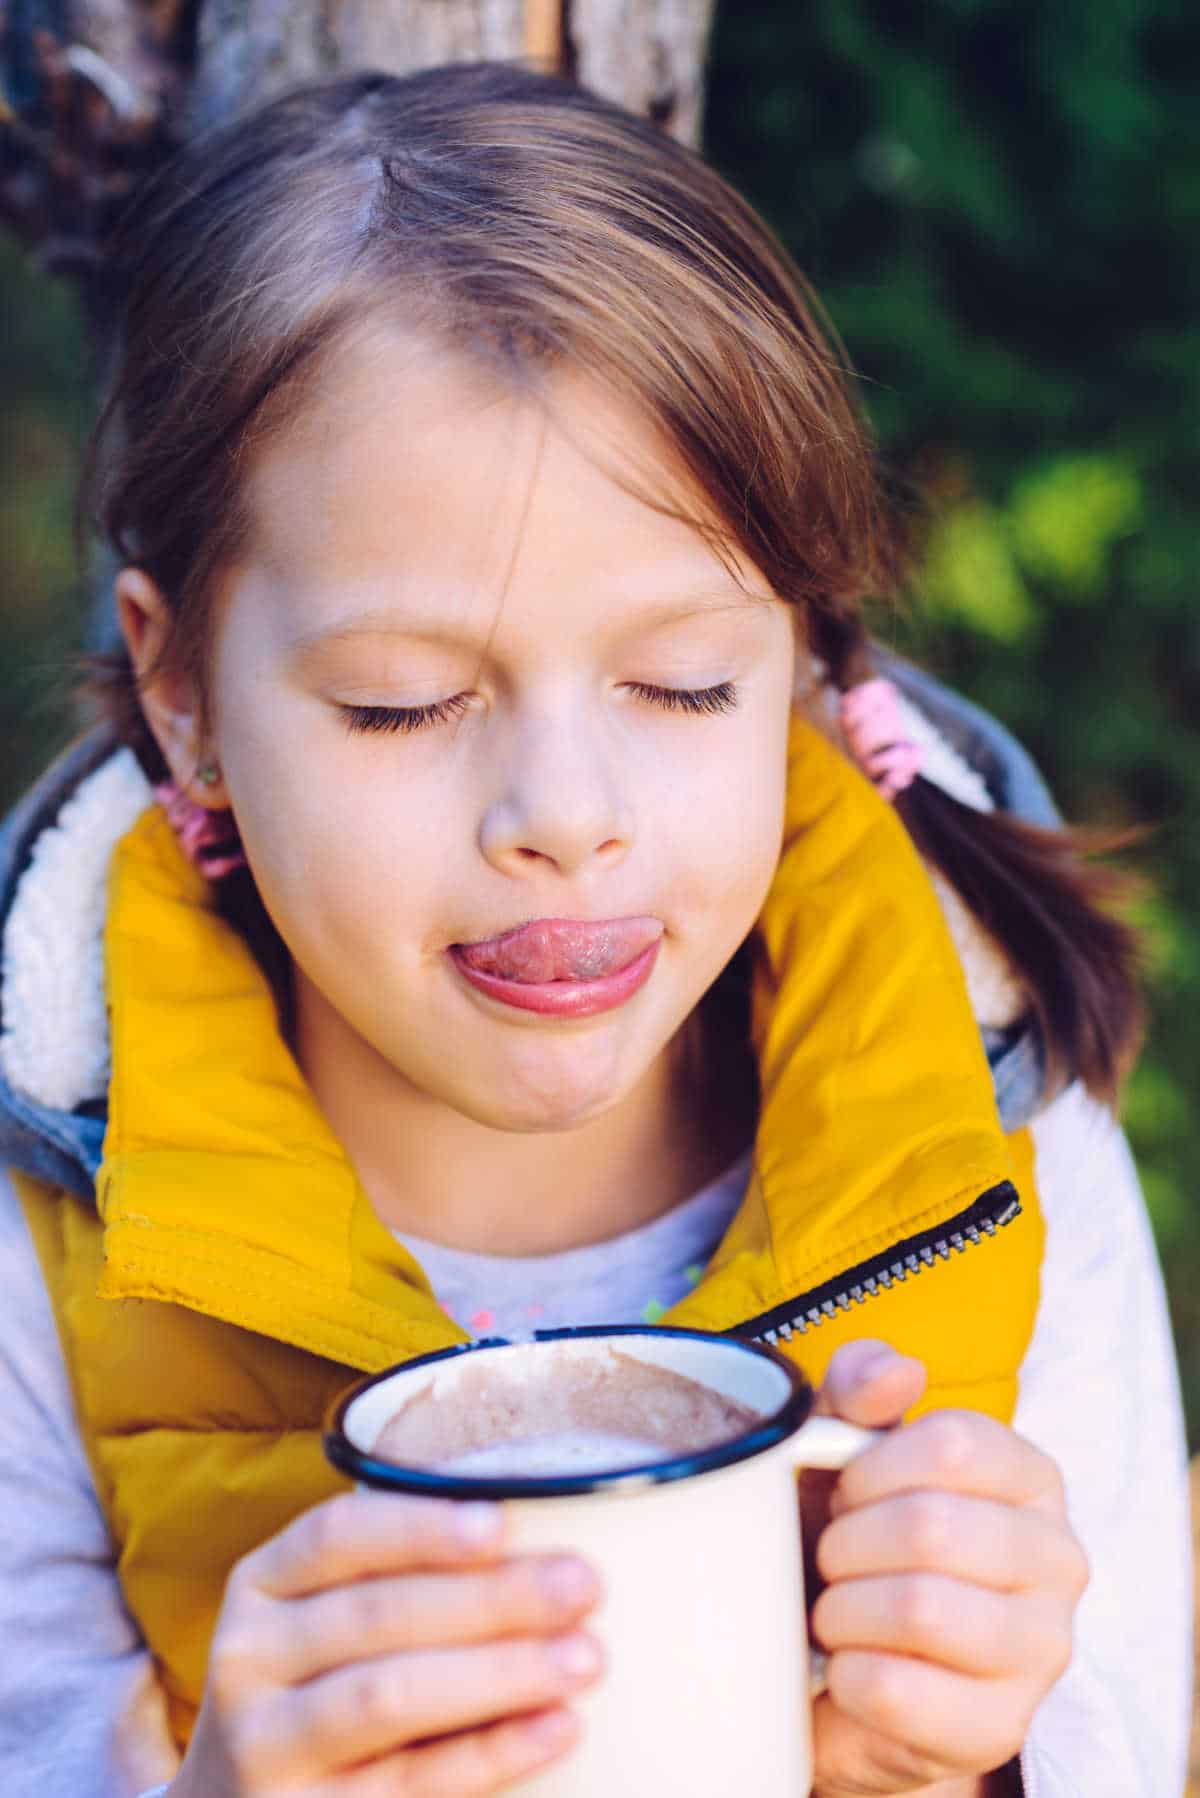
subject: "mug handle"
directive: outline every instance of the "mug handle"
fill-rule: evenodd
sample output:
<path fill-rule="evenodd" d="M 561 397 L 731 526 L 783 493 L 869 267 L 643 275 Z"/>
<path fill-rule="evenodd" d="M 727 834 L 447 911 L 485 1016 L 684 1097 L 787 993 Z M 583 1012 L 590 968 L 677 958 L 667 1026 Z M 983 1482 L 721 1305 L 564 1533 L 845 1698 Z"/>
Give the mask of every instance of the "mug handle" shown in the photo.
<path fill-rule="evenodd" d="M 890 1432 L 884 1429 L 871 1429 L 854 1425 L 840 1419 L 828 1417 L 811 1417 L 788 1442 L 789 1457 L 795 1469 L 841 1470 L 854 1458 Z M 827 1688 L 827 1655 L 810 1642 L 809 1649 L 809 1695 L 815 1698 Z"/>

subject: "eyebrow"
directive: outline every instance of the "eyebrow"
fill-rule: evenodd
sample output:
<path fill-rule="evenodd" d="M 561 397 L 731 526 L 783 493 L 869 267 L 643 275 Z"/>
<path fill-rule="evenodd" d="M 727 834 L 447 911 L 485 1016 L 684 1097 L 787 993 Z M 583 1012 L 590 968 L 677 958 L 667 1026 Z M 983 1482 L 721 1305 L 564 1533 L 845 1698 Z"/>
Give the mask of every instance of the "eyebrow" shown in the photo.
<path fill-rule="evenodd" d="M 367 636 L 394 635 L 450 644 L 456 647 L 477 647 L 491 631 L 458 630 L 439 613 L 415 614 L 384 607 L 372 607 L 345 616 L 325 626 L 290 639 L 286 652 L 289 659 L 300 660 L 316 650 Z M 632 629 L 650 632 L 690 618 L 729 612 L 744 615 L 759 615 L 764 608 L 780 603 L 774 594 L 730 587 L 689 591 L 639 616 Z"/>

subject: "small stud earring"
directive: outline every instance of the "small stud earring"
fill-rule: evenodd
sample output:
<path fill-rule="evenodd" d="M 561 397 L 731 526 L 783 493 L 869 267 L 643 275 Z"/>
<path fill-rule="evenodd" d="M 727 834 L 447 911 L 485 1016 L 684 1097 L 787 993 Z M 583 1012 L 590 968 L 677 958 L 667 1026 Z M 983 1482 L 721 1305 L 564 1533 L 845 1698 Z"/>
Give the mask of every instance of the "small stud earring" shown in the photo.
<path fill-rule="evenodd" d="M 208 761 L 201 764 L 197 770 L 197 778 L 203 786 L 211 788 L 217 784 L 220 778 L 219 766 L 214 761 Z"/>

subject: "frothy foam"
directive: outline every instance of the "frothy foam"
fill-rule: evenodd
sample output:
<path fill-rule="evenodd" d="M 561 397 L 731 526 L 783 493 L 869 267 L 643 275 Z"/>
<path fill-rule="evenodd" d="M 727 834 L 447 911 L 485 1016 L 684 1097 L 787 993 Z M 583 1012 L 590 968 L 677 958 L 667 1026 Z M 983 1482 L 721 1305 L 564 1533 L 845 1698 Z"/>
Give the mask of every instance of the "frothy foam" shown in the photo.
<path fill-rule="evenodd" d="M 492 1443 L 437 1464 L 437 1470 L 465 1477 L 498 1478 L 578 1475 L 630 1468 L 660 1461 L 664 1458 L 663 1444 L 647 1439 L 583 1429 L 554 1432 Z"/>
<path fill-rule="evenodd" d="M 703 1383 L 603 1343 L 563 1342 L 461 1356 L 438 1364 L 430 1378 L 383 1426 L 372 1445 L 372 1454 L 398 1465 L 478 1477 L 539 1477 L 620 1470 L 711 1448 L 745 1432 L 762 1414 Z"/>

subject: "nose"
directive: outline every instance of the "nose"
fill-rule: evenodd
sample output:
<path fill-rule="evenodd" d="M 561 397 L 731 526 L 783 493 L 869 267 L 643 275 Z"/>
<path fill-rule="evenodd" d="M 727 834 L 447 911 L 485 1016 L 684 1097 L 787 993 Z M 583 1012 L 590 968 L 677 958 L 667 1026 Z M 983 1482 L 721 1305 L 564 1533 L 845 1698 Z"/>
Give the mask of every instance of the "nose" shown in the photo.
<path fill-rule="evenodd" d="M 551 869 L 564 876 L 617 865 L 631 846 L 633 830 L 630 807 L 622 791 L 623 784 L 599 732 L 586 731 L 577 717 L 556 722 L 550 718 L 526 725 L 517 735 L 496 797 L 484 812 L 479 835 L 480 850 L 489 864 L 510 876 Z"/>

